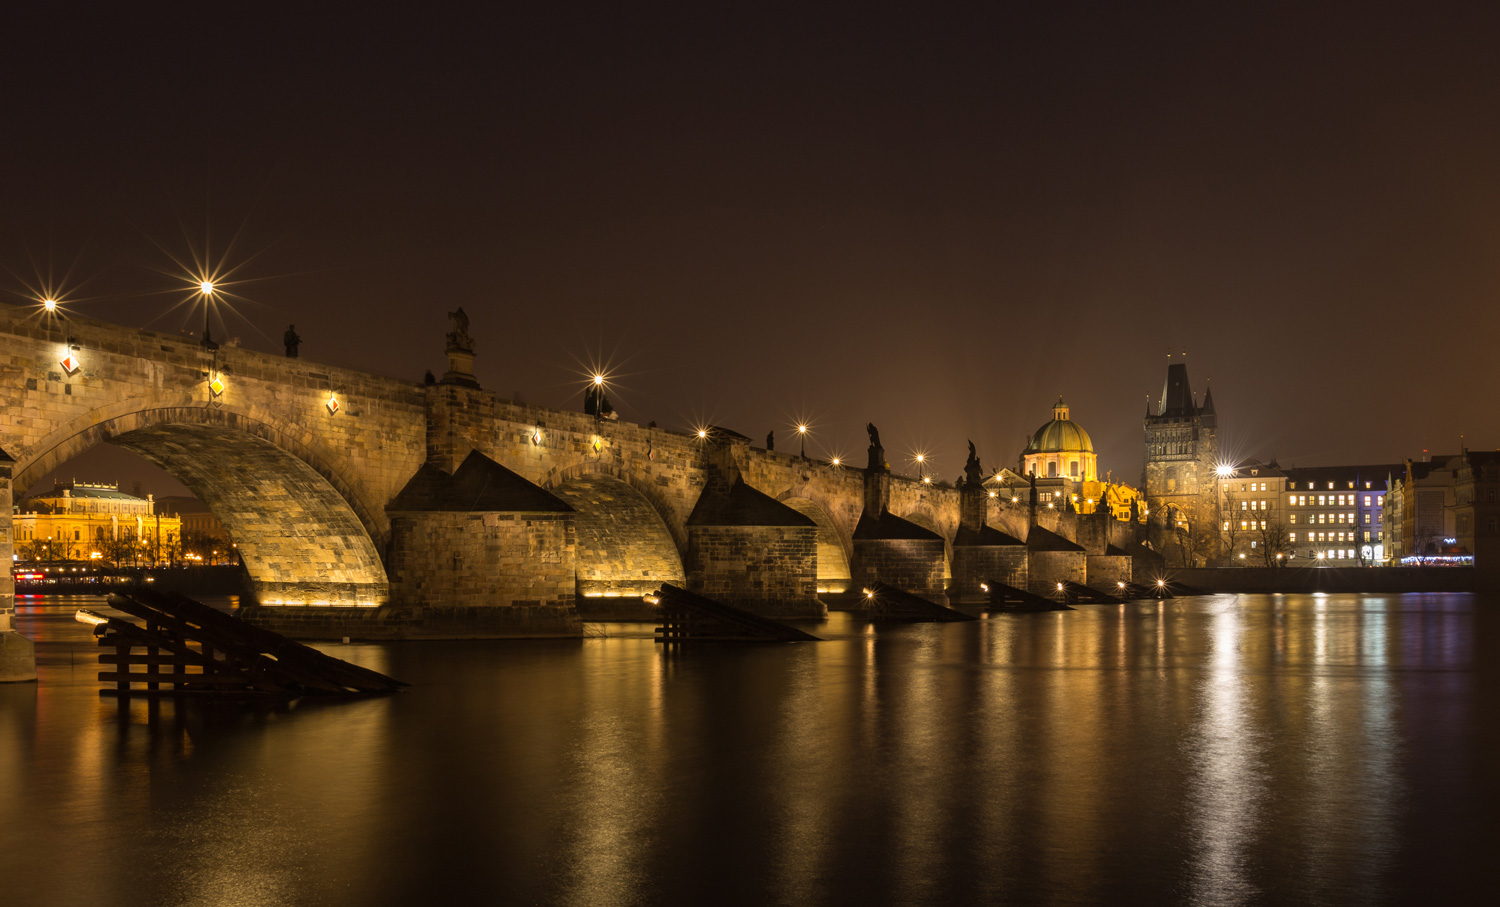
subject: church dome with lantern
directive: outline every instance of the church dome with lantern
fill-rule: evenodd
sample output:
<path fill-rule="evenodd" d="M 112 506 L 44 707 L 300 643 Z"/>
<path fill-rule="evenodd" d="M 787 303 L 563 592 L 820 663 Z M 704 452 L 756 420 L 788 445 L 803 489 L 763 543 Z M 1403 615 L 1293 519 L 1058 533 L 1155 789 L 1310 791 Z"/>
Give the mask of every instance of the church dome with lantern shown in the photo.
<path fill-rule="evenodd" d="M 1089 434 L 1069 418 L 1070 409 L 1060 396 L 1053 408 L 1053 419 L 1040 427 L 1030 438 L 1021 458 L 1023 474 L 1034 474 L 1040 478 L 1053 478 L 1064 477 L 1077 481 L 1091 482 L 1097 480 L 1097 459 Z"/>

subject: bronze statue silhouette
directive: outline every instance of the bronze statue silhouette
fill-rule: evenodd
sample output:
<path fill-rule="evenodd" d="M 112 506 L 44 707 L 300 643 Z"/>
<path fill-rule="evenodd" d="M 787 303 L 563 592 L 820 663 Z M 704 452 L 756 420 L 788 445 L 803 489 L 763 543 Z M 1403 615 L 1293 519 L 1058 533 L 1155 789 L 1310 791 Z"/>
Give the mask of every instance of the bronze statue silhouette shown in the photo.
<path fill-rule="evenodd" d="M 469 324 L 469 319 L 461 305 L 456 311 L 447 313 L 453 325 L 453 330 L 446 335 L 450 347 L 471 352 L 473 351 L 473 342 L 468 332 Z"/>

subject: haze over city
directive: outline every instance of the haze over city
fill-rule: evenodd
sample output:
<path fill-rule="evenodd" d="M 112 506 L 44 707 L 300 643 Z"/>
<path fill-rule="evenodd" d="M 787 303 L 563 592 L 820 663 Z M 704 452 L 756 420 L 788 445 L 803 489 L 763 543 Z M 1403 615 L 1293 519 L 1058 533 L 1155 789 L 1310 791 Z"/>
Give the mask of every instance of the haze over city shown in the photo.
<path fill-rule="evenodd" d="M 1487 345 L 1495 327 L 1500 84 L 1494 7 L 1329 9 L 1185 6 L 1155 11 L 1077 7 L 917 12 L 897 7 L 863 12 L 545 7 L 390 20 L 315 10 L 166 17 L 120 7 L 77 16 L 50 6 L 9 13 L 16 41 L 4 63 L 14 86 L 1 278 L 13 304 L 53 292 L 81 314 L 169 331 L 202 329 L 191 295 L 194 257 L 220 270 L 231 307 L 214 332 L 271 352 L 295 322 L 305 358 L 414 379 L 442 367 L 443 314 L 462 304 L 473 320 L 480 383 L 549 406 L 579 407 L 587 374 L 604 368 L 623 418 L 683 428 L 710 421 L 760 439 L 809 421 L 813 453 L 859 456 L 867 421 L 879 424 L 898 472 L 922 449 L 942 478 L 958 476 L 970 438 L 989 469 L 1010 465 L 1061 394 L 1117 479 L 1138 481 L 1146 397 L 1159 398 L 1166 355 L 1186 353 L 1197 392 L 1211 379 L 1228 453 L 1297 463 L 1370 462 L 1500 443 L 1471 402 L 1500 392 Z"/>

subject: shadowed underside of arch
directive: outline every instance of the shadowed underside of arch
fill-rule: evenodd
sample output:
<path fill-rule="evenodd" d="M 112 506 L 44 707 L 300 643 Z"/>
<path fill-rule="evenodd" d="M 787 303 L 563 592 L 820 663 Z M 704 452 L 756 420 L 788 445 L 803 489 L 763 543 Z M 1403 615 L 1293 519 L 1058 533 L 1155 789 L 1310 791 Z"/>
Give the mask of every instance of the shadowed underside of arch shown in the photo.
<path fill-rule="evenodd" d="M 664 520 L 650 502 L 627 482 L 606 474 L 579 475 L 549 489 L 576 510 L 576 566 L 579 594 L 586 597 L 635 597 L 657 589 L 663 581 L 684 586 L 684 571 L 680 553 Z"/>
<path fill-rule="evenodd" d="M 379 606 L 388 601 L 388 582 L 379 554 L 363 524 L 339 492 L 309 465 L 266 440 L 218 425 L 163 423 L 127 432 L 111 438 L 109 442 L 134 452 L 165 469 L 205 502 L 233 537 L 250 576 L 257 601 L 267 605 Z"/>
<path fill-rule="evenodd" d="M 817 523 L 817 592 L 822 593 L 836 593 L 844 591 L 852 582 L 849 561 L 841 536 L 831 517 L 822 506 L 808 498 L 786 497 L 781 502 Z"/>

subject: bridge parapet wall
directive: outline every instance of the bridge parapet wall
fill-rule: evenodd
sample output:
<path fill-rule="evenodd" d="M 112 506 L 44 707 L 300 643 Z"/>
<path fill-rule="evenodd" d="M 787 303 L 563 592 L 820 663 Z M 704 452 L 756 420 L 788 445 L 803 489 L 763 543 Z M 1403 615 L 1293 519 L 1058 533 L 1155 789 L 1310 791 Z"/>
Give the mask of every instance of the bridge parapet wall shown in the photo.
<path fill-rule="evenodd" d="M 89 447 L 140 428 L 183 419 L 224 425 L 262 437 L 303 460 L 339 490 L 379 545 L 389 528 L 382 508 L 422 462 L 424 442 L 423 393 L 420 385 L 302 359 L 288 359 L 224 344 L 214 353 L 188 337 L 134 329 L 76 316 L 52 316 L 0 304 L 0 405 L 0 443 L 16 460 L 16 490 L 23 493 L 35 480 Z M 215 376 L 224 379 L 224 393 L 215 396 L 208 387 Z M 78 366 L 70 373 L 60 361 L 71 353 Z M 326 406 L 331 394 L 339 403 L 335 414 Z"/>

